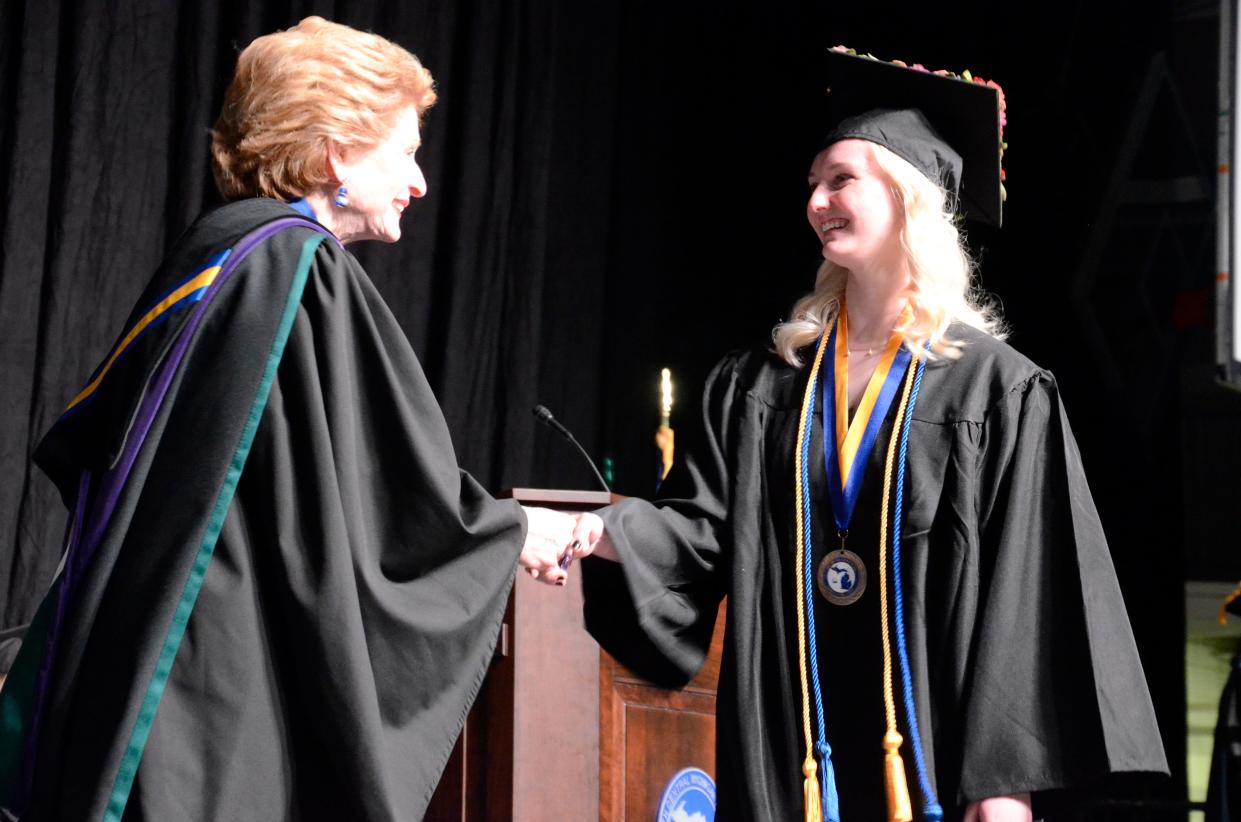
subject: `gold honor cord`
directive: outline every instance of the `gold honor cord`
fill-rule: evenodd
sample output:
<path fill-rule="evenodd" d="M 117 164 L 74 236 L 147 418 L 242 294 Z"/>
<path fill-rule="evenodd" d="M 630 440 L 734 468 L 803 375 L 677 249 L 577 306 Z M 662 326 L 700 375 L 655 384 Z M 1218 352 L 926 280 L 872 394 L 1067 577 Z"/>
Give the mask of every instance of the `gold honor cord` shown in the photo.
<path fill-rule="evenodd" d="M 795 483 L 796 567 L 794 584 L 797 615 L 800 681 L 802 694 L 803 728 L 806 747 L 806 757 L 803 764 L 805 817 L 806 822 L 822 822 L 822 811 L 811 727 L 810 698 L 808 679 L 806 619 L 803 585 L 804 581 L 804 563 L 811 560 L 805 555 L 803 510 L 806 490 L 801 480 L 803 469 L 802 445 L 809 433 L 806 429 L 813 416 L 809 407 L 820 369 L 824 352 L 828 346 L 830 326 L 820 341 L 809 376 L 808 387 L 804 395 L 795 452 Z"/>
<path fill-rule="evenodd" d="M 889 633 L 891 619 L 888 606 L 887 571 L 888 514 L 896 448 L 907 407 L 919 355 L 915 351 L 907 370 L 900 402 L 895 417 L 886 455 L 880 523 L 878 566 L 883 662 L 883 689 L 886 725 L 886 730 L 883 738 L 885 781 L 889 822 L 912 822 L 913 817 L 904 763 L 899 750 L 903 739 L 897 728 L 893 688 L 891 643 Z"/>

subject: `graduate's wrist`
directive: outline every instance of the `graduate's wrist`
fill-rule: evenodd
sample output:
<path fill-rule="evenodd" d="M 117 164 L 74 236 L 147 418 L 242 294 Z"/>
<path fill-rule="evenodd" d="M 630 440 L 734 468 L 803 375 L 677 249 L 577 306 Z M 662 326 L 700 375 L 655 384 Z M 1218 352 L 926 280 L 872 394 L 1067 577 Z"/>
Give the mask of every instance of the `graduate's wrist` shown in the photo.
<path fill-rule="evenodd" d="M 592 512 L 584 512 L 577 515 L 577 523 L 573 533 L 574 538 L 584 547 L 578 549 L 577 556 L 594 556 L 616 562 L 621 561 L 614 544 L 606 532 L 604 522 L 600 516 Z"/>
<path fill-rule="evenodd" d="M 1031 794 L 1027 793 L 992 797 L 968 804 L 962 822 L 1032 822 Z"/>

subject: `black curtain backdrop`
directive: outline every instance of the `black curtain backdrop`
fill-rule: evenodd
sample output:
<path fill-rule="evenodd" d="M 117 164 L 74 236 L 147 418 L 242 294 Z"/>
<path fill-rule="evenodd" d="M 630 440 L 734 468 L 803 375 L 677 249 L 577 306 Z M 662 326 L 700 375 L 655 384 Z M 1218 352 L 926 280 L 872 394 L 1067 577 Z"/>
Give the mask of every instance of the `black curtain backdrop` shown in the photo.
<path fill-rule="evenodd" d="M 1210 257 L 1177 261 L 1152 239 L 1157 205 L 1125 202 L 1115 182 L 1209 173 L 1210 147 L 1177 142 L 1164 95 L 1133 134 L 1155 64 L 1178 83 L 1169 0 L 1146 4 L 1139 15 L 1121 0 L 1051 0 L 1038 6 L 967 1 L 955 4 L 612 0 L 207 3 L 3 0 L 0 17 L 0 472 L 0 630 L 26 622 L 58 562 L 64 515 L 50 483 L 28 463 L 34 445 L 111 344 L 136 295 L 170 243 L 202 209 L 216 202 L 208 167 L 208 135 L 239 46 L 315 13 L 389 37 L 416 52 L 437 78 L 441 102 L 430 112 L 421 153 L 430 193 L 406 214 L 402 243 L 355 249 L 418 350 L 452 428 L 461 463 L 492 489 L 521 485 L 591 488 L 591 474 L 556 436 L 536 427 L 529 407 L 545 402 L 594 454 L 615 460 L 619 492 L 644 495 L 654 491 L 658 369 L 668 365 L 678 381 L 674 426 L 689 424 L 709 365 L 728 349 L 763 344 L 792 301 L 811 286 L 818 253 L 804 218 L 806 168 L 819 130 L 822 48 L 836 43 L 998 79 L 1009 100 L 1008 201 L 1003 230 L 968 229 L 986 287 L 1002 301 L 1017 347 L 1058 374 L 1110 541 L 1174 769 L 1173 791 L 1183 783 L 1184 699 L 1178 357 L 1187 337 L 1172 324 L 1178 293 L 1211 285 Z M 1170 229 L 1182 247 L 1210 244 L 1192 213 Z"/>
<path fill-rule="evenodd" d="M 219 202 L 209 175 L 208 135 L 241 45 L 312 13 L 383 34 L 413 50 L 436 75 L 441 100 L 429 115 L 421 157 L 430 191 L 406 216 L 404 241 L 394 246 L 363 244 L 355 248 L 419 352 L 453 429 L 461 462 L 494 489 L 525 483 L 578 483 L 577 466 L 557 472 L 563 449 L 535 427 L 530 407 L 543 400 L 575 423 L 587 443 L 595 440 L 605 252 L 597 237 L 607 234 L 612 140 L 606 105 L 616 80 L 615 27 L 594 13 L 580 17 L 574 6 L 511 1 L 488 8 L 442 3 L 77 3 L 17 2 L 0 4 L 0 164 L 0 237 L 0 381 L 0 450 L 7 479 L 0 486 L 0 628 L 27 621 L 58 560 L 64 512 L 49 483 L 28 461 L 35 444 L 112 343 L 130 306 L 167 247 L 202 210 Z"/>

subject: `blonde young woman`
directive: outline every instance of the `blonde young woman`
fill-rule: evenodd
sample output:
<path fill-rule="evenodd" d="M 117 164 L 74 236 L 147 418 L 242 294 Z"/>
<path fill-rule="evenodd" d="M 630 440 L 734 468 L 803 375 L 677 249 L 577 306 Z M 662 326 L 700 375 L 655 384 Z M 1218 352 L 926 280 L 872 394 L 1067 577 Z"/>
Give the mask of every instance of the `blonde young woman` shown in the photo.
<path fill-rule="evenodd" d="M 974 215 L 999 202 L 999 180 L 984 169 L 998 152 L 996 93 L 967 82 L 837 53 L 834 58 L 833 96 L 854 89 L 872 108 L 839 121 L 810 166 L 807 216 L 825 257 L 814 289 L 775 331 L 775 347 L 726 357 L 710 376 L 702 405 L 702 436 L 666 480 L 657 503 L 631 499 L 581 519 L 575 536 L 597 557 L 584 562 L 587 626 L 605 648 L 629 665 L 668 685 L 687 681 L 705 658 L 720 597 L 728 596 L 717 718 L 718 820 L 1028 819 L 1046 791 L 1089 783 L 1112 771 L 1167 771 L 1154 716 L 1108 552 L 1053 377 L 1001 341 L 995 314 L 974 297 L 956 207 Z M 977 127 L 992 134 L 981 159 L 956 149 Z"/>
<path fill-rule="evenodd" d="M 0 698 L 0 816 L 6 819 L 288 820 L 410 820 L 420 818 L 488 665 L 518 560 L 549 582 L 561 577 L 554 540 L 524 540 L 527 522 L 516 503 L 495 501 L 457 465 L 448 430 L 414 352 L 347 245 L 359 240 L 398 241 L 403 213 L 427 188 L 416 158 L 422 115 L 436 99 L 431 76 L 410 52 L 380 37 L 311 17 L 290 30 L 259 38 L 243 51 L 211 139 L 216 180 L 230 204 L 199 219 L 173 247 L 100 365 L 41 444 L 36 461 L 57 483 L 73 514 L 63 569 L 34 622 Z"/>

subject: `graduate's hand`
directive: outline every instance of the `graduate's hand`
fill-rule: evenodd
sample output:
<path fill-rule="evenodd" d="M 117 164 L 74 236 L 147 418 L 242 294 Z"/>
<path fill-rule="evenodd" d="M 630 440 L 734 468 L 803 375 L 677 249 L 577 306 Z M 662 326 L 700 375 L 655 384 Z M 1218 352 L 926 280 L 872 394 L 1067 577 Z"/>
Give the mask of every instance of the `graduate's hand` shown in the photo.
<path fill-rule="evenodd" d="M 1032 818 L 1031 800 L 1029 792 L 1019 795 L 988 798 L 968 805 L 963 818 L 963 822 L 1031 822 Z"/>
<path fill-rule="evenodd" d="M 614 561 L 620 561 L 619 557 L 612 542 L 607 536 L 603 520 L 596 514 L 589 512 L 585 512 L 577 515 L 577 523 L 573 533 L 573 541 L 576 546 L 573 552 L 573 557 L 581 557 L 593 554 L 600 557 Z"/>
<path fill-rule="evenodd" d="M 568 573 L 560 567 L 560 559 L 568 551 L 577 522 L 575 517 L 549 509 L 522 506 L 528 522 L 526 539 L 518 559 L 519 564 L 534 578 L 547 584 L 564 585 Z"/>

